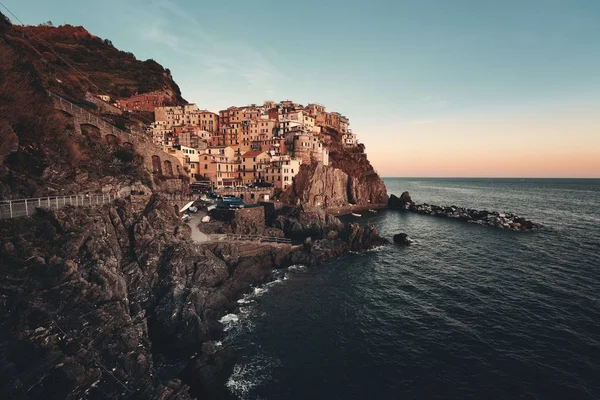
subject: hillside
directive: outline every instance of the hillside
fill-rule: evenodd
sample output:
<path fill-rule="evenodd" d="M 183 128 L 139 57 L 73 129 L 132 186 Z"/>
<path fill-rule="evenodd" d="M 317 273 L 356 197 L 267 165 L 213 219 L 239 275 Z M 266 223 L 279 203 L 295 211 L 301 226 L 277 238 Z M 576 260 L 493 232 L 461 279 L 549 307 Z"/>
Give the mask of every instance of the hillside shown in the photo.
<path fill-rule="evenodd" d="M 66 97 L 81 99 L 83 95 L 82 85 L 63 77 L 70 74 L 68 67 L 59 63 L 42 62 L 34 56 L 36 49 L 25 39 L 18 37 L 18 32 L 31 29 L 11 25 L 9 21 L 0 14 L 0 126 L 0 198 L 4 199 L 68 194 L 128 187 L 141 183 L 150 187 L 164 184 L 160 176 L 152 176 L 142 163 L 152 154 L 143 154 L 121 146 L 109 143 L 95 132 L 90 131 L 91 127 L 81 128 L 71 116 L 56 110 L 46 92 L 47 88 Z M 58 43 L 70 43 L 74 49 L 86 43 L 94 43 L 101 50 L 97 56 L 90 52 L 89 57 L 97 62 L 106 54 L 118 55 L 125 54 L 103 43 L 81 28 L 43 28 L 39 31 L 48 34 L 65 35 Z M 158 64 L 140 62 L 131 57 L 131 64 L 152 66 L 146 70 L 148 77 L 140 80 L 129 74 L 128 83 L 114 88 L 132 88 L 145 82 L 151 82 L 150 90 L 165 83 L 179 90 L 174 82 L 160 73 L 150 73 L 152 68 L 163 70 Z M 124 66 L 102 70 L 92 64 L 86 67 L 82 64 L 80 70 L 86 71 L 90 76 L 117 76 L 122 73 Z M 62 85 L 51 76 L 61 76 Z M 74 35 L 68 40 L 66 32 Z"/>
<path fill-rule="evenodd" d="M 173 80 L 169 71 L 153 60 L 140 61 L 133 54 L 119 50 L 107 39 L 101 39 L 80 26 L 63 25 L 58 27 L 48 26 L 31 26 L 5 25 L 4 39 L 24 60 L 31 64 L 39 76 L 44 87 L 73 101 L 82 100 L 87 90 L 95 94 L 109 94 L 112 98 L 127 97 L 137 93 L 145 93 L 158 90 L 163 90 L 171 94 L 173 104 L 182 104 L 186 103 L 177 84 Z"/>

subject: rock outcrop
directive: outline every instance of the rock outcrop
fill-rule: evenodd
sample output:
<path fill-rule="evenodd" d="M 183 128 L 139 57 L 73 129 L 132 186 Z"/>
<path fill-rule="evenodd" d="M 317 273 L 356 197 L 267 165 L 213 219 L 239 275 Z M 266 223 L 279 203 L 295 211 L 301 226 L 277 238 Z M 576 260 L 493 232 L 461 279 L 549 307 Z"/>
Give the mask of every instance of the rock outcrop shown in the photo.
<path fill-rule="evenodd" d="M 388 240 L 381 237 L 373 226 L 367 226 L 362 229 L 358 223 L 350 223 L 341 234 L 341 236 L 348 244 L 350 251 L 360 251 L 382 246 L 389 244 Z"/>
<path fill-rule="evenodd" d="M 408 236 L 406 233 L 401 233 L 394 235 L 393 240 L 394 243 L 407 246 L 411 244 L 413 242 L 412 241 Z"/>
<path fill-rule="evenodd" d="M 190 230 L 175 214 L 173 206 L 155 194 L 144 204 L 133 204 L 126 200 L 96 208 L 66 207 L 54 212 L 40 210 L 30 219 L 0 220 L 0 260 L 1 289 L 0 294 L 0 398 L 158 398 L 162 399 L 221 398 L 220 391 L 232 365 L 230 350 L 216 347 L 213 342 L 221 338 L 223 329 L 218 319 L 238 307 L 236 301 L 254 285 L 270 279 L 273 269 L 301 263 L 311 267 L 351 250 L 358 251 L 388 243 L 371 227 L 362 228 L 355 223 L 344 229 L 338 219 L 307 207 L 288 213 L 281 221 L 288 232 L 319 237 L 303 246 L 280 245 L 259 245 L 255 242 L 211 242 L 198 246 L 189 239 Z M 168 372 L 177 364 L 177 373 Z"/>
<path fill-rule="evenodd" d="M 321 207 L 342 207 L 348 204 L 348 192 L 349 178 L 347 174 L 341 170 L 318 163 L 310 166 L 303 165 L 294 180 L 294 184 L 287 191 L 282 194 L 282 201 L 294 205 L 306 204 L 307 205 Z"/>
<path fill-rule="evenodd" d="M 281 196 L 282 201 L 294 205 L 305 204 L 327 208 L 343 208 L 350 204 L 361 205 L 387 204 L 388 200 L 386 187 L 369 162 L 364 151 L 364 146 L 360 145 L 355 148 L 345 148 L 339 144 L 341 135 L 336 131 L 327 128 L 323 134 L 329 138 L 328 142 L 330 146 L 330 160 L 328 166 L 318 163 L 303 165 L 294 180 L 294 184 Z"/>
<path fill-rule="evenodd" d="M 325 212 L 322 209 L 305 204 L 298 207 L 290 207 L 282 209 L 273 222 L 272 227 L 283 231 L 287 237 L 295 239 L 303 239 L 307 237 L 320 238 L 325 238 L 330 231 L 339 232 L 343 229 L 343 224 L 338 218 Z"/>
<path fill-rule="evenodd" d="M 402 193 L 400 197 L 395 196 L 397 195 L 392 194 L 389 198 L 388 203 L 388 207 L 390 208 L 403 209 L 408 209 L 411 205 L 415 205 L 411 198 L 410 193 L 406 191 Z"/>

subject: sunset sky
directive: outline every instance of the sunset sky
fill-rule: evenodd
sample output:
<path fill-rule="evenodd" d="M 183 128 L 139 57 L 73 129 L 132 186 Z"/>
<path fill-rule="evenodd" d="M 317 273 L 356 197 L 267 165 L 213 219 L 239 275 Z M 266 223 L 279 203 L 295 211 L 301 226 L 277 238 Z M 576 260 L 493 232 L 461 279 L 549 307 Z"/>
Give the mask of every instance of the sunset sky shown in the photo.
<path fill-rule="evenodd" d="M 140 59 L 152 58 L 171 70 L 186 99 L 212 111 L 268 100 L 291 99 L 299 103 L 317 102 L 348 116 L 376 169 L 384 176 L 600 177 L 600 0 L 519 0 L 489 1 L 459 0 L 319 1 L 307 0 L 300 2 L 277 1 L 107 0 L 102 1 L 80 0 L 1 0 L 26 24 L 42 23 L 82 25 L 92 33 L 111 40 L 116 47 L 133 53 Z"/>

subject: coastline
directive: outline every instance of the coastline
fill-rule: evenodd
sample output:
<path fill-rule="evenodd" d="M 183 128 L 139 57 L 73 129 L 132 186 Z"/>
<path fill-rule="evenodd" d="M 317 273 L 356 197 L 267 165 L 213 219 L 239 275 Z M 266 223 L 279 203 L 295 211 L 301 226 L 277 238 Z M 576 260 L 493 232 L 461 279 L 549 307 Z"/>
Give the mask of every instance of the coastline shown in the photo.
<path fill-rule="evenodd" d="M 124 198 L 112 204 L 88 209 L 67 206 L 55 211 L 40 209 L 31 218 L 0 221 L 0 234 L 8 239 L 0 249 L 0 257 L 8 261 L 1 269 L 10 298 L 18 292 L 20 300 L 2 311 L 22 318 L 3 332 L 4 340 L 17 340 L 42 346 L 51 354 L 55 365 L 62 363 L 70 367 L 53 370 L 44 378 L 61 383 L 65 391 L 100 390 L 106 395 L 118 395 L 125 386 L 130 393 L 149 398 L 163 397 L 169 392 L 178 399 L 199 398 L 217 398 L 231 372 L 233 355 L 231 350 L 217 345 L 224 333 L 221 319 L 239 307 L 239 301 L 255 287 L 273 281 L 273 271 L 296 265 L 313 267 L 352 251 L 360 251 L 390 243 L 378 235 L 374 228 L 352 223 L 347 225 L 317 209 L 305 206 L 277 218 L 277 222 L 285 233 L 306 236 L 302 245 L 260 244 L 253 242 L 193 242 L 191 228 L 178 217 L 169 201 L 159 195 L 153 195 L 145 202 L 133 202 Z M 108 376 L 99 386 L 88 386 L 102 376 L 102 366 L 80 369 L 91 359 L 112 360 L 109 366 L 114 377 Z M 60 345 L 65 336 L 75 349 L 85 346 L 89 350 L 72 354 Z M 17 381 L 21 375 L 9 360 L 8 375 Z M 44 391 L 48 381 L 31 382 L 36 391 Z M 34 325 L 27 319 L 34 304 L 37 316 Z M 19 387 L 10 387 L 7 395 L 18 398 Z M 181 371 L 166 373 L 178 364 Z M 10 353 L 7 360 L 18 356 Z M 36 352 L 25 354 L 35 358 Z"/>

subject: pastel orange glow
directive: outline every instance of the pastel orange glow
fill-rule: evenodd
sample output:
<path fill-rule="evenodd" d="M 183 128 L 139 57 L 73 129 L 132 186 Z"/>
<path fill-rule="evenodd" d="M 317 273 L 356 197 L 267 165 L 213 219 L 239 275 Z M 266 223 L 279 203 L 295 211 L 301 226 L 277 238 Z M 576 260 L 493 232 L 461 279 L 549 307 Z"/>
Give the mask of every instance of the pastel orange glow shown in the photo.
<path fill-rule="evenodd" d="M 578 111 L 560 110 L 553 108 L 543 109 L 531 114 L 516 112 L 500 114 L 440 118 L 436 120 L 382 127 L 379 135 L 384 136 L 385 140 L 370 140 L 364 136 L 368 153 L 376 169 L 382 176 L 486 177 L 600 177 L 600 112 L 593 113 L 600 108 L 586 107 Z"/>

